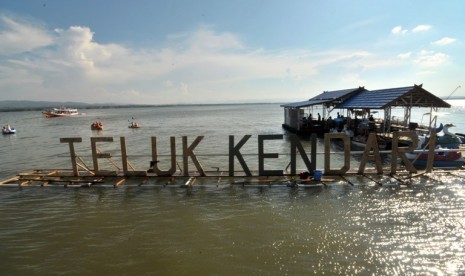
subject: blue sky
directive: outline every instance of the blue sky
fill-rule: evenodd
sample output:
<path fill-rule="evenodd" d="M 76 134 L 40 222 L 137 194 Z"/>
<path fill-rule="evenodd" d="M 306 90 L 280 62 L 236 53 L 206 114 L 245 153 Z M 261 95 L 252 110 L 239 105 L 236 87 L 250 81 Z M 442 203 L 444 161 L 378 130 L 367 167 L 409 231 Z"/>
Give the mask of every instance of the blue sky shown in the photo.
<path fill-rule="evenodd" d="M 422 84 L 425 89 L 437 95 L 447 97 L 457 86 L 465 84 L 465 34 L 464 21 L 465 1 L 313 1 L 309 0 L 269 1 L 252 0 L 240 1 L 205 0 L 175 1 L 109 1 L 105 0 L 93 1 L 34 1 L 0 0 L 0 100 L 33 100 L 76 101 L 93 103 L 179 104 L 202 103 L 271 102 L 288 102 L 304 100 L 322 92 L 364 86 L 368 89 L 377 89 Z M 465 96 L 465 88 L 459 88 L 453 96 Z"/>

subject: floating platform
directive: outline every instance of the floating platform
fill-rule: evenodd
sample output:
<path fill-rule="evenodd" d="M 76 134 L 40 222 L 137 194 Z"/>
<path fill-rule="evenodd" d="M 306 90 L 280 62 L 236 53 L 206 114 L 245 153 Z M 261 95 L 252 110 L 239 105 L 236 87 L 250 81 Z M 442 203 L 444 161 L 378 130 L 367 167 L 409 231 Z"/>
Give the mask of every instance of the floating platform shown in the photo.
<path fill-rule="evenodd" d="M 362 179 L 379 185 L 408 185 L 414 182 L 418 177 L 425 177 L 442 183 L 441 177 L 437 176 L 445 175 L 465 180 L 465 170 L 436 170 L 432 173 L 421 172 L 414 174 L 407 171 L 398 171 L 395 175 L 387 174 L 379 174 L 374 170 L 360 174 L 356 171 L 350 171 L 342 175 L 326 175 L 318 180 L 311 177 L 302 179 L 297 175 L 269 176 L 265 177 L 261 176 L 227 176 L 227 172 L 216 171 L 210 172 L 208 176 L 185 176 L 181 175 L 165 176 L 159 176 L 148 173 L 144 176 L 130 176 L 122 174 L 109 174 L 105 176 L 99 175 L 97 176 L 91 172 L 84 173 L 78 176 L 73 176 L 73 170 L 67 169 L 38 169 L 30 172 L 20 173 L 14 177 L 0 181 L 0 187 L 53 187 L 76 188 L 104 187 L 109 188 L 150 186 L 151 187 L 169 187 L 189 188 L 195 186 L 206 186 L 217 187 L 232 186 L 255 187 L 272 187 L 276 186 L 299 187 L 323 187 L 334 184 L 348 184 L 353 186 L 358 184 Z"/>

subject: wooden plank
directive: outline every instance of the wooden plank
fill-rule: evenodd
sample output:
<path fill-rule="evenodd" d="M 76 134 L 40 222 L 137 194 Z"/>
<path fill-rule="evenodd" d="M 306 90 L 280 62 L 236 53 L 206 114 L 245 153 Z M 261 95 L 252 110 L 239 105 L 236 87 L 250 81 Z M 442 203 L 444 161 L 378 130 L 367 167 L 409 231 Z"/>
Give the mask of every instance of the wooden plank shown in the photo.
<path fill-rule="evenodd" d="M 90 170 L 87 166 L 84 166 L 78 163 L 77 165 L 83 169 L 87 172 L 92 175 L 95 175 L 95 173 Z"/>
<path fill-rule="evenodd" d="M 121 179 L 114 184 L 114 187 L 117 187 L 122 184 L 126 181 L 126 178 L 123 178 Z"/>
<path fill-rule="evenodd" d="M 196 177 L 191 177 L 188 179 L 189 180 L 185 182 L 184 186 L 191 186 L 195 183 L 196 179 Z"/>
<path fill-rule="evenodd" d="M 45 181 L 45 182 L 54 183 L 52 182 L 59 183 L 65 183 L 63 182 L 70 183 L 105 183 L 105 181 L 101 178 L 99 179 L 90 180 L 80 179 L 50 179 Z"/>
<path fill-rule="evenodd" d="M 10 182 L 13 182 L 17 181 L 21 178 L 17 176 L 1 181 L 0 184 L 0 185 L 12 183 Z"/>

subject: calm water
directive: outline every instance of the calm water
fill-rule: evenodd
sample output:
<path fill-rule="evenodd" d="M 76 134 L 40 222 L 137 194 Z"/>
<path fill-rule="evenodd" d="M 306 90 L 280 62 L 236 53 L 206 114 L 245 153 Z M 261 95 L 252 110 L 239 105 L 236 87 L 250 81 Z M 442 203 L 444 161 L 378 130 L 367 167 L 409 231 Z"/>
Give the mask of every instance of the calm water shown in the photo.
<path fill-rule="evenodd" d="M 400 186 L 386 177 L 379 178 L 381 185 L 362 177 L 350 177 L 353 186 L 342 182 L 314 188 L 263 187 L 197 186 L 187 190 L 177 187 L 133 187 L 76 189 L 56 188 L 0 188 L 0 275 L 78 275 L 91 274 L 114 275 L 297 275 L 465 275 L 465 173 L 455 172 L 453 177 L 450 173 L 415 178 L 410 186 Z M 199 135 L 206 135 L 196 150 L 205 169 L 215 166 L 227 167 L 227 157 L 212 155 L 228 151 L 228 135 L 235 135 L 237 143 L 245 134 L 254 135 L 243 148 L 246 153 L 257 153 L 257 134 L 284 134 L 284 140 L 266 143 L 267 151 L 283 153 L 288 151 L 287 136 L 281 128 L 283 110 L 277 105 L 218 105 L 214 106 L 169 107 L 158 108 L 85 110 L 86 115 L 75 118 L 44 119 L 39 112 L 0 113 L 0 123 L 10 123 L 18 129 L 17 135 L 0 137 L 0 175 L 2 179 L 36 168 L 70 168 L 68 146 L 59 142 L 59 137 L 83 137 L 83 142 L 76 145 L 78 154 L 90 163 L 90 136 L 110 136 L 115 138 L 115 143 L 102 143 L 99 148 L 112 154 L 117 162 L 119 155 L 119 136 L 126 136 L 131 163 L 141 169 L 147 169 L 150 158 L 150 136 L 157 136 L 160 153 L 168 153 L 169 136 L 175 136 L 179 153 L 181 148 L 181 136 L 187 135 L 190 143 Z M 443 113 L 440 122 L 454 122 L 457 126 L 453 131 L 465 133 L 465 116 L 461 104 Z M 269 163 L 270 169 L 282 169 L 288 162 L 284 153 L 281 159 Z M 101 119 L 106 129 L 100 132 L 90 131 L 90 122 Z M 125 126 L 134 115 L 143 127 L 133 130 Z M 245 159 L 252 170 L 257 168 L 257 157 L 252 154 Z M 415 121 L 420 121 L 424 112 L 419 110 Z M 351 166 L 356 167 L 360 164 L 354 159 Z"/>

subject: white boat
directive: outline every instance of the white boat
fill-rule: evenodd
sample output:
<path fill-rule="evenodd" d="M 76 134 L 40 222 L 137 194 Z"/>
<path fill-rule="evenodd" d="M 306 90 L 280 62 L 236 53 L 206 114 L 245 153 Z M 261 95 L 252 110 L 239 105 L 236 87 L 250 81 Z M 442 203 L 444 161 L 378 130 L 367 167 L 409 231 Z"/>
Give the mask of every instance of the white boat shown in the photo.
<path fill-rule="evenodd" d="M 43 110 L 43 114 L 48 118 L 57 117 L 70 117 L 79 115 L 78 110 L 74 108 L 68 108 L 61 106 L 63 107 L 58 108 L 54 108 L 44 111 Z"/>
<path fill-rule="evenodd" d="M 11 127 L 10 125 L 7 125 L 3 126 L 2 130 L 2 134 L 6 134 L 4 135 L 10 134 L 14 134 L 16 133 L 16 129 Z"/>

